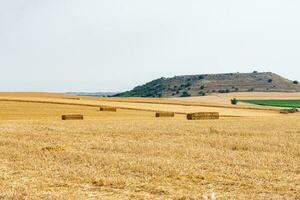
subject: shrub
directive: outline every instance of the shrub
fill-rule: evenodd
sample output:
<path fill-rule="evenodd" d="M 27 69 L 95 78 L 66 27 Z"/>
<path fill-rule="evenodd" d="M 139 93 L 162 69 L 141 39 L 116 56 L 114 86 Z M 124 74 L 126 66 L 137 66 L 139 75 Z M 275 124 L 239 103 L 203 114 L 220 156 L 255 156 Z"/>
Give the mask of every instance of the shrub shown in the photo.
<path fill-rule="evenodd" d="M 269 79 L 268 82 L 269 83 L 273 82 L 273 80 L 271 79 Z"/>
<path fill-rule="evenodd" d="M 236 93 L 238 90 L 239 92 L 239 88 L 235 88 Z"/>
<path fill-rule="evenodd" d="M 199 81 L 200 80 L 203 80 L 205 77 L 202 75 L 198 76 Z"/>
<path fill-rule="evenodd" d="M 229 93 L 231 91 L 229 89 L 223 90 L 222 89 L 217 92 L 222 93 Z"/>
<path fill-rule="evenodd" d="M 182 97 L 187 97 L 191 96 L 188 92 L 184 91 L 181 96 Z"/>
<path fill-rule="evenodd" d="M 254 74 L 257 74 L 259 72 L 257 71 L 253 71 Z"/>
<path fill-rule="evenodd" d="M 187 88 L 191 86 L 191 83 L 189 82 L 183 86 L 186 88 Z"/>
<path fill-rule="evenodd" d="M 198 93 L 200 96 L 205 96 L 207 94 L 205 92 L 201 91 Z"/>
<path fill-rule="evenodd" d="M 292 84 L 296 84 L 300 83 L 296 80 L 292 82 L 294 83 Z"/>
<path fill-rule="evenodd" d="M 205 86 L 203 85 L 199 88 L 202 90 L 203 90 Z"/>
<path fill-rule="evenodd" d="M 231 104 L 233 105 L 237 105 L 238 101 L 236 98 L 232 98 L 234 99 L 231 99 Z"/>

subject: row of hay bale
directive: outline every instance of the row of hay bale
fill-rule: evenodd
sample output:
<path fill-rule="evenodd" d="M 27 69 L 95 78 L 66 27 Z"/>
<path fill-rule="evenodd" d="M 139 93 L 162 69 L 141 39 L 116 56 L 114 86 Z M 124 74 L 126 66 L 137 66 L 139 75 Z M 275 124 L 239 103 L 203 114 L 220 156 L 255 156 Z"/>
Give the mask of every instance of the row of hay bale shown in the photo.
<path fill-rule="evenodd" d="M 187 114 L 187 119 L 190 120 L 206 120 L 219 119 L 219 117 L 220 117 L 218 112 L 199 112 L 195 113 L 191 113 Z M 62 120 L 82 120 L 84 119 L 83 115 L 76 114 L 74 115 L 62 115 Z M 176 113 L 172 112 L 156 112 L 155 117 L 159 118 L 164 117 L 174 117 Z M 113 107 L 105 106 L 101 106 L 99 109 L 99 111 L 112 112 L 117 112 L 117 108 Z"/>
<path fill-rule="evenodd" d="M 195 113 L 191 113 L 187 114 L 187 119 L 190 120 L 208 120 L 219 119 L 220 117 L 219 113 L 217 112 L 199 112 Z M 175 113 L 173 112 L 157 112 L 156 115 L 156 117 L 174 117 L 175 115 Z"/>
<path fill-rule="evenodd" d="M 80 114 L 71 114 L 69 115 L 62 115 L 62 120 L 83 120 L 84 118 L 84 116 Z M 101 106 L 99 109 L 99 111 L 113 112 L 117 112 L 117 108 L 113 107 L 105 106 Z"/>

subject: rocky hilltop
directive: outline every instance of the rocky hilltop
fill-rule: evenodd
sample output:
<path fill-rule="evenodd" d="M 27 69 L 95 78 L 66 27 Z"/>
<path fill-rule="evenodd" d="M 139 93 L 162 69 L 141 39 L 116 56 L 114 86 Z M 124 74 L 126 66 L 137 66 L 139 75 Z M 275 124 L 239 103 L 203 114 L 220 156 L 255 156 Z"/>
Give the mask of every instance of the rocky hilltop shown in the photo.
<path fill-rule="evenodd" d="M 133 97 L 168 97 L 202 96 L 211 93 L 247 92 L 253 91 L 264 92 L 300 92 L 300 84 L 296 81 L 289 80 L 281 76 L 271 72 L 264 72 L 260 73 L 255 71 L 251 73 L 237 73 L 215 74 L 186 75 L 182 76 L 177 76 L 170 78 L 165 78 L 163 77 L 152 81 L 140 86 L 135 87 L 133 90 L 117 94 L 116 96 Z"/>

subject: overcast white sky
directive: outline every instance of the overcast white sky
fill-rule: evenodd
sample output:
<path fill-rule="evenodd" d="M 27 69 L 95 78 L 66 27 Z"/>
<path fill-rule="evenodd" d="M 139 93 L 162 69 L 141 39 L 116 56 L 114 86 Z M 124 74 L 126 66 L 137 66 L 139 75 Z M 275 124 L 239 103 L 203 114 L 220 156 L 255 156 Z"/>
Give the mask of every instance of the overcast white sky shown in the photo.
<path fill-rule="evenodd" d="M 295 0 L 0 0 L 0 91 L 119 91 L 128 90 L 137 85 L 163 76 L 167 77 L 177 75 L 211 73 L 232 72 L 273 71 L 293 80 L 300 79 L 300 0 Z"/>

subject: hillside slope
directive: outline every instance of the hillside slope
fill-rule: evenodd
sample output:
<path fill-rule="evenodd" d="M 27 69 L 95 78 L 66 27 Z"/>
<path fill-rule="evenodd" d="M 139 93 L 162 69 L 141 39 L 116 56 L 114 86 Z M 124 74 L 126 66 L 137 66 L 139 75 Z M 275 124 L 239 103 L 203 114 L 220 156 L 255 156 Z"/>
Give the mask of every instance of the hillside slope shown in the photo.
<path fill-rule="evenodd" d="M 208 93 L 217 93 L 242 92 L 252 91 L 265 92 L 300 92 L 300 84 L 297 83 L 282 77 L 272 72 L 261 72 L 263 73 L 254 72 L 252 73 L 237 73 L 215 74 L 176 76 L 171 78 L 163 78 L 157 79 L 140 86 L 135 87 L 133 90 L 118 94 L 115 96 L 132 97 L 150 97 L 193 96 L 202 96 Z"/>

